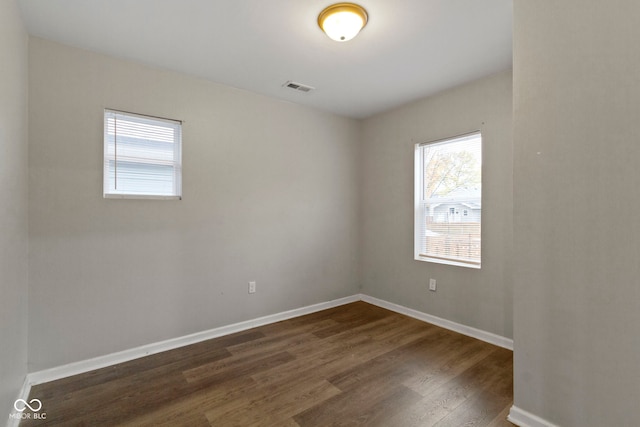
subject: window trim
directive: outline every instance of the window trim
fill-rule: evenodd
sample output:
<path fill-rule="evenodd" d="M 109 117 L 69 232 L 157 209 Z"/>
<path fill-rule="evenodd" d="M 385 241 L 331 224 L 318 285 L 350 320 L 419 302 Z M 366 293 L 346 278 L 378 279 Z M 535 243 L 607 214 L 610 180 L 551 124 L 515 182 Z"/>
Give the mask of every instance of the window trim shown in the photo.
<path fill-rule="evenodd" d="M 103 198 L 108 199 L 131 199 L 164 200 L 182 200 L 182 129 L 183 121 L 181 120 L 145 114 L 137 113 L 109 108 L 103 108 L 103 193 Z M 171 123 L 180 127 L 179 145 L 176 151 L 177 160 L 174 159 L 173 163 L 177 166 L 178 170 L 174 175 L 176 192 L 176 195 L 160 194 L 137 194 L 117 193 L 109 192 L 109 177 L 106 169 L 107 161 L 109 157 L 107 139 L 107 114 L 120 114 L 154 121 Z"/>
<path fill-rule="evenodd" d="M 153 200 L 151 199 L 162 200 L 182 200 L 182 196 L 180 195 L 171 196 L 167 195 L 156 195 L 134 194 L 122 194 L 104 193 L 102 198 L 109 199 L 146 199 Z"/>
<path fill-rule="evenodd" d="M 422 195 L 424 187 L 424 159 L 422 155 L 422 148 L 429 145 L 436 145 L 454 141 L 455 140 L 476 135 L 480 137 L 481 153 L 483 153 L 484 142 L 481 130 L 476 130 L 470 132 L 426 142 L 422 142 L 414 144 L 414 259 L 419 261 L 477 269 L 481 269 L 482 259 L 481 255 L 480 261 L 468 260 L 462 260 L 440 257 L 433 255 L 423 254 L 420 236 L 426 233 L 426 225 L 422 215 L 423 211 L 422 204 L 424 203 Z M 481 167 L 481 181 L 482 179 L 482 165 Z M 480 243 L 482 249 L 482 237 Z M 483 220 L 480 220 L 481 225 Z"/>

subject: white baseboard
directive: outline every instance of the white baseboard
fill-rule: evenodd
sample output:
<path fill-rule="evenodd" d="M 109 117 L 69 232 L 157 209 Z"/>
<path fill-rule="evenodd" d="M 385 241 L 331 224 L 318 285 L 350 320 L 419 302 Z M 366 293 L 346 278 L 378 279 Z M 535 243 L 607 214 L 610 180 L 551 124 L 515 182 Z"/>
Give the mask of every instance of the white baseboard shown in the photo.
<path fill-rule="evenodd" d="M 142 346 L 127 350 L 72 363 L 44 370 L 29 373 L 25 381 L 29 388 L 34 385 L 44 383 L 125 362 L 161 352 L 170 350 L 257 327 L 301 316 L 323 310 L 358 301 L 361 299 L 359 295 L 351 296 L 270 315 L 217 328 Z"/>
<path fill-rule="evenodd" d="M 419 320 L 439 326 L 449 330 L 481 340 L 513 351 L 513 340 L 505 337 L 482 330 L 461 324 L 435 316 L 379 299 L 365 295 L 360 295 L 362 300 L 371 304 L 402 314 L 415 318 Z"/>
<path fill-rule="evenodd" d="M 434 316 L 392 303 L 362 294 L 358 294 L 350 296 L 283 312 L 187 335 L 118 352 L 27 374 L 20 398 L 27 400 L 31 386 L 79 374 L 125 362 L 161 352 L 170 350 L 257 327 L 297 317 L 361 300 L 371 304 L 433 324 L 502 347 L 513 350 L 513 340 L 491 333 Z"/>
<path fill-rule="evenodd" d="M 557 425 L 550 422 L 542 418 L 522 409 L 518 408 L 517 406 L 513 405 L 510 410 L 507 420 L 515 424 L 520 427 L 558 427 Z"/>

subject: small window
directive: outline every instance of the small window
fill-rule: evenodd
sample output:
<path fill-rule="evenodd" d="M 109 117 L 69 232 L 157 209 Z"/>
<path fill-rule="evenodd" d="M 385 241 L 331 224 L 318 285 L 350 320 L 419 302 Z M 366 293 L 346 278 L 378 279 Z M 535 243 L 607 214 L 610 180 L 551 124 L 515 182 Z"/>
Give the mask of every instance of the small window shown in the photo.
<path fill-rule="evenodd" d="M 481 267 L 481 200 L 482 164 L 482 139 L 480 132 L 429 143 L 415 144 L 415 259 L 425 261 L 476 268 Z"/>
<path fill-rule="evenodd" d="M 181 121 L 165 119 L 105 109 L 104 115 L 104 177 L 103 190 L 105 198 L 146 198 L 181 199 Z"/>

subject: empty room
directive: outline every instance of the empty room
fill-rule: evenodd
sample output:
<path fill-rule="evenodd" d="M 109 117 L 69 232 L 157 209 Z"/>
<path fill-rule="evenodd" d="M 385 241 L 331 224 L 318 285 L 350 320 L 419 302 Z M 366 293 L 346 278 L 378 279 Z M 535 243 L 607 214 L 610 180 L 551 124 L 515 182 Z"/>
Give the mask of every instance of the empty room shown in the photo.
<path fill-rule="evenodd" d="M 365 0 L 349 3 L 312 0 L 0 0 L 0 414 L 0 426 L 404 426 L 636 427 L 640 425 L 640 218 L 640 127 L 640 3 L 627 0 L 609 2 L 532 0 Z"/>

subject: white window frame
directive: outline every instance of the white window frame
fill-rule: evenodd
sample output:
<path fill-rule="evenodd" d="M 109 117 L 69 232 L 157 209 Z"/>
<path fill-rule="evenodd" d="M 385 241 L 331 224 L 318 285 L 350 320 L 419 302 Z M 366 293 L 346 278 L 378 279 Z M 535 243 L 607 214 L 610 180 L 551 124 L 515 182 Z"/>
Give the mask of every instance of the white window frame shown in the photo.
<path fill-rule="evenodd" d="M 480 239 L 480 260 L 446 257 L 440 257 L 433 254 L 428 254 L 426 249 L 427 217 L 427 201 L 424 199 L 425 189 L 424 157 L 423 152 L 424 147 L 436 145 L 441 145 L 463 141 L 466 139 L 476 138 L 480 138 L 480 150 L 482 154 L 483 144 L 482 135 L 480 131 L 476 131 L 456 136 L 428 142 L 415 144 L 414 195 L 414 260 L 478 269 L 481 269 L 481 259 L 482 243 Z M 481 208 L 480 206 L 480 231 L 482 221 Z M 480 164 L 481 181 L 482 181 L 482 161 Z M 482 196 L 481 183 L 480 184 L 480 199 Z"/>
<path fill-rule="evenodd" d="M 103 198 L 109 198 L 180 200 L 182 196 L 182 121 L 110 109 L 104 109 L 104 131 L 103 138 L 104 150 L 103 173 Z M 173 148 L 163 152 L 152 150 L 137 150 L 134 157 L 126 157 L 130 166 L 137 163 L 141 165 L 167 166 L 172 169 L 171 180 L 171 191 L 154 191 L 151 185 L 148 189 L 118 189 L 118 169 L 117 165 L 118 159 L 118 147 L 124 147 L 124 144 L 118 144 L 117 126 L 109 126 L 109 120 L 113 123 L 113 119 L 131 123 L 141 123 L 170 131 Z M 155 142 L 150 130 L 148 135 L 143 135 L 139 139 L 151 143 Z M 168 157 L 160 160 L 159 152 Z M 154 177 L 152 173 L 147 177 L 152 181 Z M 168 138 L 166 133 L 162 138 Z M 166 139 L 162 143 L 169 143 Z M 109 166 L 113 163 L 113 167 Z"/>

